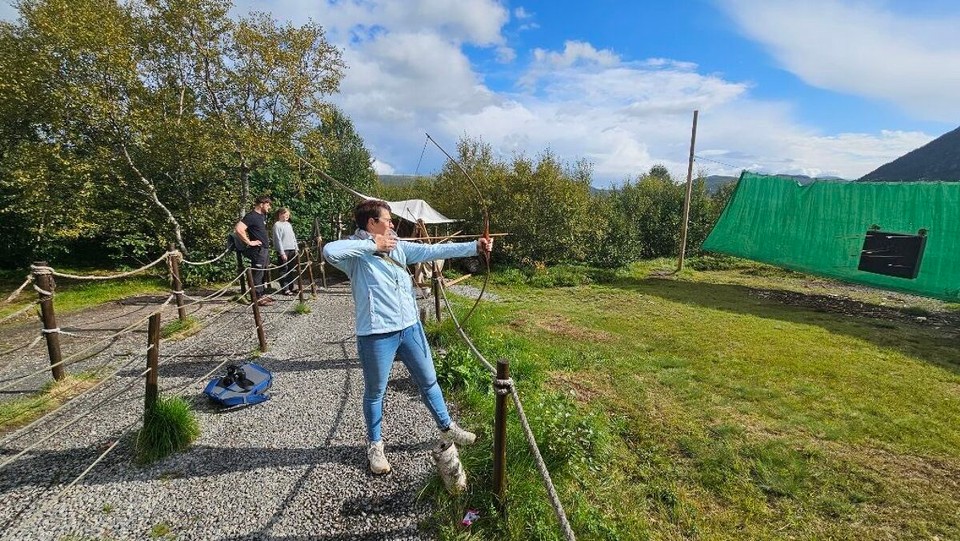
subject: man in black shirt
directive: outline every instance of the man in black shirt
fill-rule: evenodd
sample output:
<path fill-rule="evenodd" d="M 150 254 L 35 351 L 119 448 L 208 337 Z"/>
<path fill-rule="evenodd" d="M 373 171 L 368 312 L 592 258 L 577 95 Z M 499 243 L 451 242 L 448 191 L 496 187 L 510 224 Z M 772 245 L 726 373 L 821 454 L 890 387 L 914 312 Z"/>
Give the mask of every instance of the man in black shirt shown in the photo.
<path fill-rule="evenodd" d="M 272 200 L 267 196 L 259 196 L 255 200 L 252 210 L 245 215 L 235 226 L 236 237 L 245 245 L 242 253 L 250 262 L 251 266 L 254 270 L 253 275 L 254 282 L 259 299 L 258 303 L 262 305 L 269 305 L 274 303 L 273 299 L 264 295 L 265 289 L 264 283 L 265 273 L 264 269 L 269 263 L 269 257 L 268 236 L 266 224 L 266 217 L 270 211 Z"/>

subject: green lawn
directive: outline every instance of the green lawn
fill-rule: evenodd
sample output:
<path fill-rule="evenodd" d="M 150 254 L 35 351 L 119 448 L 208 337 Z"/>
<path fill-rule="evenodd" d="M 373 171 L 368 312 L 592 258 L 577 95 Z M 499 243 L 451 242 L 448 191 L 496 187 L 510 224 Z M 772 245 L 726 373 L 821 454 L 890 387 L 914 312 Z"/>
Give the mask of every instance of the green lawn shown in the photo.
<path fill-rule="evenodd" d="M 593 285 L 557 288 L 501 285 L 494 290 L 505 302 L 485 302 L 483 313 L 471 319 L 470 331 L 488 358 L 511 358 L 518 388 L 578 539 L 960 539 L 960 358 L 955 327 L 935 328 L 934 316 L 957 308 L 752 264 L 716 271 L 685 271 L 678 276 L 656 276 L 657 263 L 647 263 Z M 451 501 L 439 495 L 438 484 L 430 485 L 441 508 L 436 521 L 442 538 L 560 539 L 560 533 L 514 417 L 510 428 L 508 522 L 494 520 L 489 492 L 492 398 L 483 376 L 446 326 L 431 328 L 431 336 L 451 352 L 439 361 L 441 383 L 454 390 L 467 424 L 482 428 L 486 445 L 463 454 L 473 486 L 464 498 Z M 467 506 L 481 508 L 485 517 L 468 532 L 454 522 Z"/>
<path fill-rule="evenodd" d="M 139 294 L 156 294 L 168 292 L 170 287 L 165 276 L 146 274 L 121 279 L 100 281 L 81 281 L 65 278 L 56 278 L 55 310 L 59 313 L 68 313 L 107 302 Z M 6 271 L 0 275 L 0 301 L 2 301 L 23 283 L 28 271 L 17 272 L 13 271 Z M 37 302 L 38 296 L 30 285 L 13 302 L 0 304 L 0 318 L 12 313 L 29 304 Z M 81 275 L 93 274 L 116 273 L 116 269 L 109 271 L 103 270 L 77 269 L 67 268 L 64 272 Z"/>

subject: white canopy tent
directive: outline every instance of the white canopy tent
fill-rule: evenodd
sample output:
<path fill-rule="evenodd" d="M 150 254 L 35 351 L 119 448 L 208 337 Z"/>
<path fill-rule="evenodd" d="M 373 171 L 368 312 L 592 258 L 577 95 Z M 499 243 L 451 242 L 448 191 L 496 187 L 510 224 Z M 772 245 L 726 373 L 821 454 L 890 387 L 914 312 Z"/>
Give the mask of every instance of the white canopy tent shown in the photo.
<path fill-rule="evenodd" d="M 409 199 L 411 200 L 393 201 L 386 201 L 390 207 L 393 214 L 405 220 L 416 223 L 418 220 L 422 220 L 426 224 L 439 224 L 456 222 L 461 220 L 448 218 L 443 215 L 430 206 L 427 202 L 421 199 Z"/>

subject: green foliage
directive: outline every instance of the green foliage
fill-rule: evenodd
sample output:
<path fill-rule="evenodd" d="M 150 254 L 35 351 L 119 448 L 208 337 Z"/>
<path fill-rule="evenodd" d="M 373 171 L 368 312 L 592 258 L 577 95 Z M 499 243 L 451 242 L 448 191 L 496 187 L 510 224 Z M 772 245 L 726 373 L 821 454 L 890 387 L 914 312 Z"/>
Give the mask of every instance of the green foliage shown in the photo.
<path fill-rule="evenodd" d="M 607 283 L 616 279 L 616 271 L 609 269 L 600 269 L 582 265 L 562 264 L 553 266 L 537 266 L 521 268 L 510 267 L 492 274 L 491 281 L 497 284 L 512 284 L 517 285 L 524 284 L 533 287 L 547 288 L 560 287 L 573 287 L 599 283 Z"/>
<path fill-rule="evenodd" d="M 580 412 L 577 406 L 566 394 L 555 392 L 539 394 L 539 399 L 531 405 L 529 413 L 538 442 L 542 442 L 540 450 L 551 472 L 562 472 L 564 468 L 575 466 L 581 464 L 595 471 L 599 471 L 605 461 L 605 450 L 601 443 L 602 423 L 596 414 L 586 415 Z"/>
<path fill-rule="evenodd" d="M 172 453 L 186 448 L 200 435 L 200 428 L 190 405 L 187 401 L 179 397 L 165 398 L 161 397 L 150 411 L 146 412 L 144 418 L 144 427 L 138 432 L 136 440 L 136 453 L 138 461 L 142 463 L 149 463 L 165 457 Z"/>
<path fill-rule="evenodd" d="M 479 392 L 487 389 L 491 389 L 490 376 L 484 367 L 473 357 L 471 352 L 464 346 L 458 344 L 449 348 L 445 353 L 436 355 L 436 369 L 438 382 L 443 389 L 452 391 Z"/>
<path fill-rule="evenodd" d="M 173 240 L 195 260 L 221 254 L 224 236 L 250 201 L 250 178 L 269 166 L 299 172 L 298 148 L 326 148 L 333 135 L 315 130 L 330 109 L 323 98 L 337 91 L 344 67 L 339 51 L 327 42 L 322 28 L 312 22 L 301 26 L 279 23 L 260 13 L 233 19 L 228 1 L 160 0 L 141 3 L 88 2 L 79 4 L 65 0 L 26 0 L 17 4 L 20 20 L 0 26 L 0 67 L 7 76 L 0 84 L 0 245 L 7 255 L 4 266 L 25 258 L 74 262 L 113 260 L 120 263 L 154 258 Z M 288 196 L 282 186 L 265 186 L 262 191 Z M 322 152 L 314 160 L 324 166 Z"/>
<path fill-rule="evenodd" d="M 311 308 L 307 303 L 303 302 L 299 302 L 294 305 L 293 312 L 297 314 L 303 315 L 311 313 Z"/>

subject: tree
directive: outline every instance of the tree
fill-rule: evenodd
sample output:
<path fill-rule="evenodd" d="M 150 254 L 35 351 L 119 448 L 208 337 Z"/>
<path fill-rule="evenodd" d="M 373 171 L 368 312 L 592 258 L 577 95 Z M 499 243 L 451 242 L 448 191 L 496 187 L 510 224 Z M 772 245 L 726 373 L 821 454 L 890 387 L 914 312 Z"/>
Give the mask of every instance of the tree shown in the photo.
<path fill-rule="evenodd" d="M 228 16 L 230 4 L 222 0 L 144 0 L 120 4 L 113 1 L 23 0 L 18 4 L 21 20 L 0 26 L 0 66 L 11 76 L 0 85 L 0 161 L 0 201 L 17 201 L 22 210 L 0 209 L 0 231 L 24 229 L 16 238 L 30 252 L 50 246 L 101 236 L 100 247 L 133 256 L 172 237 L 185 252 L 188 246 L 206 252 L 222 243 L 222 235 L 241 207 L 249 203 L 249 174 L 279 161 L 294 170 L 297 165 L 296 145 L 308 134 L 328 108 L 322 98 L 337 90 L 344 66 L 338 50 L 326 42 L 322 28 L 312 22 L 300 27 L 279 24 L 260 13 L 235 21 Z M 106 213 L 117 220 L 105 227 L 99 218 Z"/>

